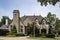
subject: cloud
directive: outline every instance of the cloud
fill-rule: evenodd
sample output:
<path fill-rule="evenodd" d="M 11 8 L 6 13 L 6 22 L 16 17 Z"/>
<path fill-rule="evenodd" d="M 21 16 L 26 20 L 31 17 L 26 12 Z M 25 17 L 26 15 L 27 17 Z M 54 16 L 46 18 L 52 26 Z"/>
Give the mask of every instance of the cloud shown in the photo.
<path fill-rule="evenodd" d="M 53 12 L 51 13 L 58 15 L 56 16 L 60 18 L 59 12 L 60 14 L 60 9 L 59 5 L 60 3 L 57 3 L 56 6 L 49 5 L 45 7 L 46 6 L 42 6 L 36 1 L 38 0 L 7 0 L 9 1 L 5 0 L 4 2 L 0 0 L 0 5 L 1 3 L 0 8 L 0 15 L 1 13 L 0 17 L 2 17 L 4 15 L 5 17 L 5 15 L 11 18 L 12 20 L 13 16 L 13 13 L 12 15 L 13 10 L 17 9 L 20 10 L 20 16 L 29 15 L 35 15 L 33 14 L 38 15 L 42 15 L 44 18 L 46 16 L 48 12 Z"/>

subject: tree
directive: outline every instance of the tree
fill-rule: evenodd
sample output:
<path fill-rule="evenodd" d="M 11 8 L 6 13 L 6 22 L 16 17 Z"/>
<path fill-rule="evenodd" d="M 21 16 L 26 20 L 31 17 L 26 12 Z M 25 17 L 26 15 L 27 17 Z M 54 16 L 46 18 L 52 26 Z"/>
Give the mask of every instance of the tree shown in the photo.
<path fill-rule="evenodd" d="M 51 15 L 51 12 L 49 12 L 47 16 L 49 19 Z"/>
<path fill-rule="evenodd" d="M 51 12 L 49 12 L 47 16 L 47 18 L 49 18 L 50 23 L 54 22 L 55 21 L 56 23 L 56 15 L 55 14 L 51 14 Z"/>
<path fill-rule="evenodd" d="M 2 16 L 1 23 L 0 21 L 0 26 L 5 25 L 6 21 L 7 18 L 8 20 L 8 24 L 10 24 L 12 22 L 10 18 L 6 16 Z"/>
<path fill-rule="evenodd" d="M 45 5 L 46 6 L 49 4 L 47 3 L 54 5 L 58 2 L 60 2 L 60 0 L 36 0 L 41 3 L 41 6 Z"/>
<path fill-rule="evenodd" d="M 47 16 L 48 19 L 49 17 L 49 24 L 50 28 L 49 29 L 49 33 L 53 33 L 54 30 L 56 26 L 56 15 L 55 14 L 51 14 L 51 12 L 49 12 Z"/>
<path fill-rule="evenodd" d="M 15 25 L 14 24 L 12 31 L 12 33 L 17 33 L 17 30 Z"/>
<path fill-rule="evenodd" d="M 6 21 L 5 21 L 7 17 L 8 16 L 2 16 L 1 22 L 3 26 L 4 25 Z"/>
<path fill-rule="evenodd" d="M 16 26 L 15 25 L 11 27 L 13 27 L 11 30 L 11 32 L 8 32 L 7 35 L 12 35 L 10 36 L 17 35 L 18 35 L 17 32 Z"/>
<path fill-rule="evenodd" d="M 60 26 L 60 19 L 56 18 L 56 30 L 59 30 Z"/>

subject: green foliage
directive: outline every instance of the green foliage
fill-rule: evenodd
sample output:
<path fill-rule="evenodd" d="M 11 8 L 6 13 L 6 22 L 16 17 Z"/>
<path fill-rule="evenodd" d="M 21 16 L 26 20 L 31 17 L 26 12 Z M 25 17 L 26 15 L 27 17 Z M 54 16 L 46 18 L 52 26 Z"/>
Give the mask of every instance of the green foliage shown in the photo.
<path fill-rule="evenodd" d="M 49 19 L 51 15 L 52 15 L 50 11 L 47 16 Z"/>
<path fill-rule="evenodd" d="M 58 18 L 56 18 L 56 21 L 54 25 L 56 25 L 55 28 L 55 30 L 52 30 L 52 26 L 50 24 L 50 30 L 49 28 L 50 32 L 50 33 L 54 34 L 58 33 L 58 32 L 60 29 L 60 19 Z M 47 16 L 47 18 L 49 18 L 51 24 L 53 20 L 54 21 L 55 21 L 53 17 L 50 17 L 55 15 L 56 14 L 52 14 L 49 12 Z"/>
<path fill-rule="evenodd" d="M 55 38 L 55 34 L 47 34 L 46 37 L 53 38 Z"/>
<path fill-rule="evenodd" d="M 0 21 L 0 28 L 2 24 L 1 23 Z"/>
<path fill-rule="evenodd" d="M 15 25 L 14 25 L 12 30 L 11 30 L 13 33 L 17 33 L 17 30 Z"/>
<path fill-rule="evenodd" d="M 28 36 L 33 37 L 45 37 L 47 35 L 44 33 L 40 34 L 31 34 Z"/>
<path fill-rule="evenodd" d="M 18 34 L 15 35 L 17 36 L 26 36 L 22 33 Z"/>
<path fill-rule="evenodd" d="M 54 35 L 55 34 L 59 31 L 57 30 L 54 30 L 52 31 Z"/>
<path fill-rule="evenodd" d="M 60 26 L 60 21 L 57 17 L 56 22 L 56 30 L 59 30 Z"/>
<path fill-rule="evenodd" d="M 3 25 L 7 22 L 5 21 L 7 17 L 6 16 L 2 16 L 1 23 Z"/>
<path fill-rule="evenodd" d="M 51 14 L 51 12 L 49 12 L 47 16 L 47 19 L 48 17 L 50 22 L 55 21 L 56 17 L 55 19 L 56 15 L 55 14 Z"/>
<path fill-rule="evenodd" d="M 55 28 L 54 26 L 56 26 L 56 15 L 55 14 L 51 14 L 51 12 L 49 12 L 47 16 L 48 20 L 49 18 L 49 23 L 50 29 Z"/>
<path fill-rule="evenodd" d="M 15 33 L 11 32 L 8 32 L 7 35 L 13 35 Z"/>
<path fill-rule="evenodd" d="M 4 16 L 3 15 L 0 23 L 0 26 L 4 25 L 6 23 L 6 19 L 8 19 L 8 24 L 12 23 L 11 22 L 11 19 L 8 18 L 10 17 Z"/>
<path fill-rule="evenodd" d="M 45 5 L 46 6 L 49 4 L 47 3 L 54 5 L 54 7 L 56 3 L 59 2 L 60 2 L 60 0 L 36 0 L 41 3 L 41 6 Z"/>
<path fill-rule="evenodd" d="M 10 31 L 12 32 L 8 32 L 7 35 L 16 35 L 17 33 L 16 26 L 14 25 L 12 30 Z"/>

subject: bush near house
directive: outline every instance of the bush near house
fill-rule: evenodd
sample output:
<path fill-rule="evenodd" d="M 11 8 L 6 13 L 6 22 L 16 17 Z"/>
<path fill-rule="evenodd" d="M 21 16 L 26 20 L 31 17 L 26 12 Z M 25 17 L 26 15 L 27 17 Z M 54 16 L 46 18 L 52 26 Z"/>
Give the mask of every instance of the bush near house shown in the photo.
<path fill-rule="evenodd" d="M 55 38 L 55 34 L 47 34 L 46 37 L 53 38 Z"/>
<path fill-rule="evenodd" d="M 26 36 L 22 33 L 17 34 L 19 33 L 17 33 L 16 26 L 14 25 L 12 30 L 10 31 L 12 32 L 8 32 L 7 35 L 14 36 Z"/>
<path fill-rule="evenodd" d="M 26 36 L 22 33 L 18 34 L 15 35 L 17 36 Z"/>
<path fill-rule="evenodd" d="M 7 35 L 12 35 L 10 36 L 15 35 L 17 34 L 16 26 L 14 25 L 12 30 L 10 31 L 12 32 L 8 32 Z"/>
<path fill-rule="evenodd" d="M 16 33 L 17 33 L 17 30 L 15 25 L 14 25 L 12 30 L 11 31 L 11 32 Z"/>
<path fill-rule="evenodd" d="M 43 33 L 41 34 L 31 34 L 28 36 L 33 37 L 35 36 L 36 37 L 46 37 L 47 34 Z"/>
<path fill-rule="evenodd" d="M 15 33 L 11 32 L 8 32 L 7 35 L 13 35 Z"/>

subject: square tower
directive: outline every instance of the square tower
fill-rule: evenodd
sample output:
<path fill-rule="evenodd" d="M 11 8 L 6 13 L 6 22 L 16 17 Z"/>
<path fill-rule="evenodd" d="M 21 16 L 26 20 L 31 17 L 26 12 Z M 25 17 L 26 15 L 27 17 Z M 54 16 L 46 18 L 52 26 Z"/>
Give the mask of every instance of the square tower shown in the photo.
<path fill-rule="evenodd" d="M 20 15 L 19 10 L 13 10 L 13 25 L 15 25 L 17 29 L 17 33 L 19 33 L 20 21 L 19 17 L 20 19 Z"/>

